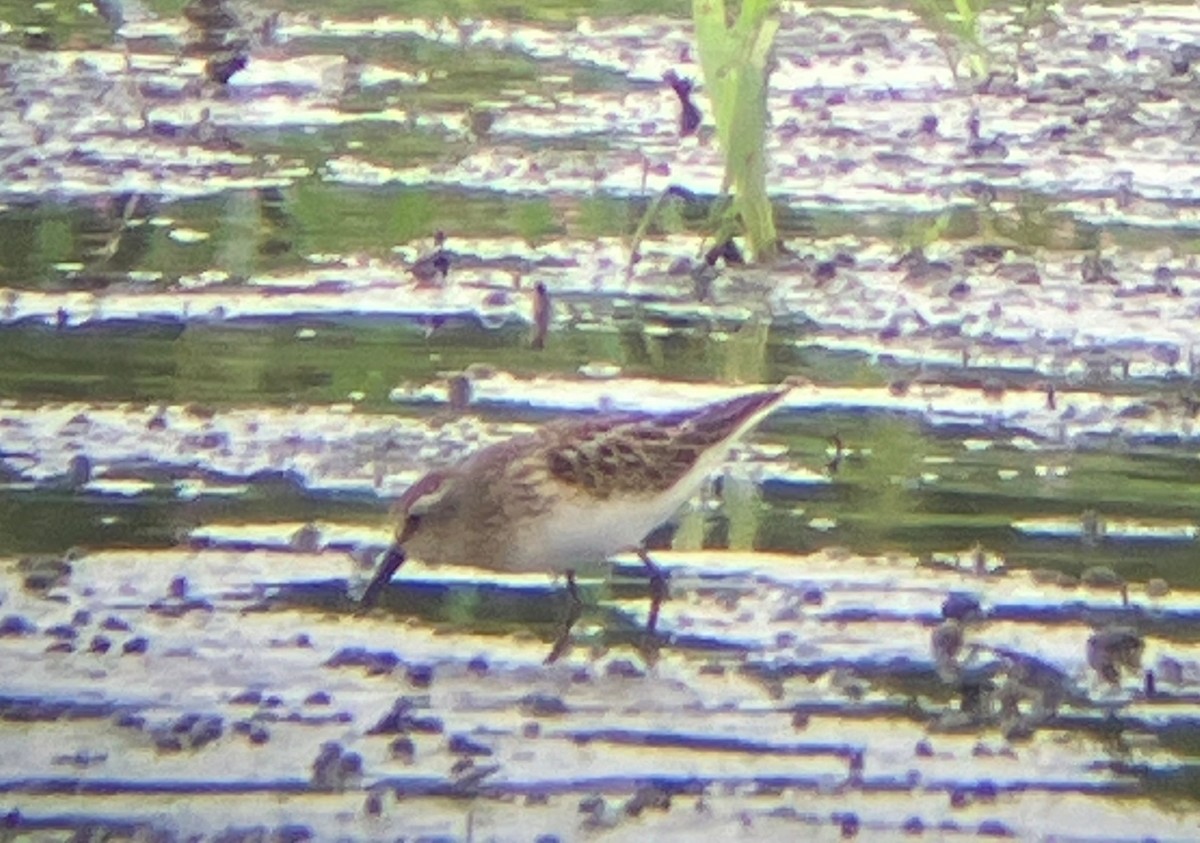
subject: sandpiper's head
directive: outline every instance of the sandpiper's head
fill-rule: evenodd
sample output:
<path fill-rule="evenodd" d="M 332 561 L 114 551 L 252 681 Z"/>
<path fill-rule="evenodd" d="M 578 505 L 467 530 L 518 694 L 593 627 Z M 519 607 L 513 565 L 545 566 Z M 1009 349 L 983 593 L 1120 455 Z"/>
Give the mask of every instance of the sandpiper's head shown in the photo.
<path fill-rule="evenodd" d="M 460 478 L 454 472 L 436 470 L 428 473 L 411 486 L 400 498 L 395 508 L 399 521 L 396 532 L 395 544 L 404 547 L 406 555 L 433 562 L 439 548 L 450 534 L 463 528 L 460 520 L 461 490 Z"/>

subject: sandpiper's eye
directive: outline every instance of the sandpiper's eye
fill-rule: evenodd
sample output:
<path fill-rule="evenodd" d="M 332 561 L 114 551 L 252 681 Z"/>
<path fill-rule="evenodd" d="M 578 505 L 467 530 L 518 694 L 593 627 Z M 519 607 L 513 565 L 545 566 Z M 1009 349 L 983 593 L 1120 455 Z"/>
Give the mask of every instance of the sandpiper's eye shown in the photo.
<path fill-rule="evenodd" d="M 407 514 L 401 527 L 396 536 L 396 540 L 397 544 L 402 545 L 415 533 L 419 526 L 421 521 L 421 516 L 414 514 Z"/>

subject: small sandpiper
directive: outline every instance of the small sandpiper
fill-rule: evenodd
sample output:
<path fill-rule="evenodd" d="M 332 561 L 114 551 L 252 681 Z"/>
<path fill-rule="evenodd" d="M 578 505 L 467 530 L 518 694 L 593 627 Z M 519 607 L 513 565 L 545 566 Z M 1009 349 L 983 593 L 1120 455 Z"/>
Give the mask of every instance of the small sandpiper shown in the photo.
<path fill-rule="evenodd" d="M 649 557 L 642 543 L 649 533 L 672 517 L 700 488 L 705 478 L 725 461 L 732 446 L 772 412 L 791 389 L 787 386 L 754 392 L 692 410 L 663 414 L 629 413 L 549 423 L 536 431 L 485 447 L 454 467 L 431 471 L 409 488 L 396 503 L 399 523 L 393 544 L 361 597 L 364 608 L 372 605 L 408 555 L 432 565 L 461 564 L 507 573 L 535 571 L 566 575 L 570 606 L 563 629 L 546 660 L 552 663 L 564 653 L 581 606 L 573 571 L 581 564 L 605 560 L 617 553 L 636 551 L 651 579 L 651 605 L 647 629 L 652 636 L 667 589 L 665 577 Z"/>

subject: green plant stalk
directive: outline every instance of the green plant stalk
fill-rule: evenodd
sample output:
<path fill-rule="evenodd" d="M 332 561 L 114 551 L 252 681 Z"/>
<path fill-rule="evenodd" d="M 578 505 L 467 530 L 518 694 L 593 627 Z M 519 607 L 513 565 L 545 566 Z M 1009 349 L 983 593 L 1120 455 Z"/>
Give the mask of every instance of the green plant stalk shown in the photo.
<path fill-rule="evenodd" d="M 737 20 L 728 24 L 724 0 L 693 0 L 693 14 L 699 57 L 717 128 L 718 141 L 725 157 L 726 183 L 732 188 L 734 199 L 733 211 L 742 220 L 753 260 L 768 263 L 777 253 L 778 239 L 766 184 L 767 85 L 771 59 L 771 50 L 779 25 L 776 15 L 778 0 L 743 0 Z"/>
<path fill-rule="evenodd" d="M 989 0 L 912 0 L 913 9 L 923 21 L 938 37 L 939 44 L 945 53 L 951 70 L 957 81 L 959 77 L 959 63 L 965 61 L 972 76 L 977 79 L 985 78 L 989 69 L 989 52 L 982 41 L 980 33 L 980 14 L 989 5 Z"/>
<path fill-rule="evenodd" d="M 971 47 L 967 58 L 971 68 L 977 79 L 987 75 L 988 69 L 985 49 L 980 38 L 979 31 L 980 24 L 979 16 L 983 3 L 978 3 L 978 8 L 972 5 L 970 0 L 954 0 L 954 5 L 959 18 L 959 27 L 960 38 Z"/>

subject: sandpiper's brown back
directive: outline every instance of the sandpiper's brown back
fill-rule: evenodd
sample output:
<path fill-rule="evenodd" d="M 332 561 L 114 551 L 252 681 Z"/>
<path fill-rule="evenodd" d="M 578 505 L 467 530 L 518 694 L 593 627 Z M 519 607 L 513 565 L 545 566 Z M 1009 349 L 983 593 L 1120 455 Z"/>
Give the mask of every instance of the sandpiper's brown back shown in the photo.
<path fill-rule="evenodd" d="M 601 499 L 624 492 L 650 494 L 671 488 L 694 469 L 705 455 L 719 450 L 722 443 L 731 442 L 755 424 L 783 398 L 788 390 L 780 389 L 748 394 L 708 406 L 699 411 L 681 411 L 663 415 L 639 413 L 606 417 L 547 426 L 541 434 L 551 439 L 546 455 L 549 474 L 555 479 Z"/>

